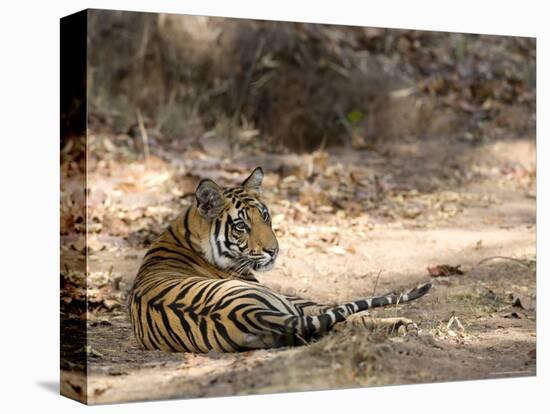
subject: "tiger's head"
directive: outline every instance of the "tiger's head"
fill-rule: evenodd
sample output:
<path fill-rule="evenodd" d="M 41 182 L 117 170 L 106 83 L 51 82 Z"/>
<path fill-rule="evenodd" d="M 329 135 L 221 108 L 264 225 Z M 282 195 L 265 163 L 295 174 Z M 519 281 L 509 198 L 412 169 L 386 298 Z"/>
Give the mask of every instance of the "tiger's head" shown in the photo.
<path fill-rule="evenodd" d="M 266 271 L 273 267 L 279 250 L 278 242 L 272 228 L 270 214 L 267 207 L 260 199 L 260 189 L 264 174 L 261 168 L 257 167 L 239 186 L 225 189 L 219 186 L 213 181 L 209 179 L 204 179 L 199 183 L 195 193 L 196 199 L 196 206 L 198 213 L 209 225 L 204 227 L 208 234 L 208 241 L 204 240 L 206 247 L 205 251 L 207 259 L 219 268 L 231 270 L 240 273 L 247 270 Z"/>

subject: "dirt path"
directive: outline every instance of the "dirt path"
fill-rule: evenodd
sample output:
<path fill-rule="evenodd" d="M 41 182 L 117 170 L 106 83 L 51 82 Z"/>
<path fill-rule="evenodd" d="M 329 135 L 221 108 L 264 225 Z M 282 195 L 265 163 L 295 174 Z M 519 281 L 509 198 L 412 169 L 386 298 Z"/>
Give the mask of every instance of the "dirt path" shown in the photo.
<path fill-rule="evenodd" d="M 300 193 L 296 203 L 289 203 L 286 196 L 292 193 L 292 179 L 273 179 L 277 190 L 270 193 L 270 174 L 265 189 L 281 247 L 281 256 L 272 272 L 257 275 L 261 282 L 277 291 L 305 296 L 321 302 L 334 302 L 407 288 L 430 278 L 426 268 L 444 264 L 460 267 L 464 274 L 433 278 L 434 289 L 423 299 L 406 305 L 371 311 L 373 316 L 403 316 L 415 320 L 420 331 L 403 336 L 380 331 L 371 332 L 347 325 L 308 346 L 232 354 L 168 354 L 138 349 L 123 307 L 102 305 L 88 315 L 88 402 L 97 403 L 166 398 L 181 398 L 305 390 L 534 375 L 536 367 L 535 263 L 536 250 L 534 182 L 523 179 L 534 167 L 534 146 L 530 141 L 512 140 L 465 151 L 465 144 L 439 151 L 429 142 L 413 157 L 411 145 L 393 146 L 390 152 L 365 156 L 338 151 L 329 153 L 326 169 L 340 165 L 357 175 L 372 170 L 377 177 L 373 182 L 386 193 L 365 201 L 373 205 L 368 214 L 356 211 L 353 202 L 364 191 L 369 192 L 372 175 L 353 187 L 355 193 L 336 211 L 320 198 L 324 193 L 312 184 Z M 98 235 L 88 264 L 92 273 L 117 279 L 111 298 L 123 297 L 131 284 L 145 249 L 131 237 L 149 237 L 142 229 L 129 237 L 117 236 L 112 223 L 110 235 Z M 145 186 L 120 194 L 118 204 L 160 208 L 158 197 L 147 193 L 153 188 L 166 194 L 167 183 L 154 183 L 148 188 L 142 179 L 131 184 Z M 67 371 L 62 386 L 79 394 L 78 374 Z M 160 168 L 180 179 L 175 167 L 163 164 L 150 174 L 158 177 Z M 99 170 L 90 177 L 103 185 L 113 179 Z M 168 203 L 175 212 L 186 202 L 178 192 L 176 205 Z M 122 175 L 130 177 L 137 164 L 127 164 Z M 456 165 L 449 167 L 450 152 Z M 319 161 L 311 155 L 314 170 Z M 259 161 L 248 156 L 246 163 Z M 132 222 L 144 219 L 138 214 Z M 120 188 L 116 182 L 108 185 Z"/>

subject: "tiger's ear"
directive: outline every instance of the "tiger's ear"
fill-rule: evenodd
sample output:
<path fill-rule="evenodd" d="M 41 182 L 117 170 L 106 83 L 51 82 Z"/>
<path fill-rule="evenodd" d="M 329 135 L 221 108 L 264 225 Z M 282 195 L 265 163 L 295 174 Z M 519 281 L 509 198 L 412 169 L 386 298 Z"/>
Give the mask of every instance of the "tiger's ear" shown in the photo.
<path fill-rule="evenodd" d="M 225 206 L 226 200 L 222 190 L 215 182 L 209 179 L 202 179 L 199 183 L 195 192 L 199 214 L 205 218 L 210 220 L 216 218 L 221 212 Z"/>
<path fill-rule="evenodd" d="M 264 175 L 263 171 L 261 167 L 256 167 L 247 179 L 245 179 L 241 185 L 247 189 L 258 190 L 260 189 Z"/>

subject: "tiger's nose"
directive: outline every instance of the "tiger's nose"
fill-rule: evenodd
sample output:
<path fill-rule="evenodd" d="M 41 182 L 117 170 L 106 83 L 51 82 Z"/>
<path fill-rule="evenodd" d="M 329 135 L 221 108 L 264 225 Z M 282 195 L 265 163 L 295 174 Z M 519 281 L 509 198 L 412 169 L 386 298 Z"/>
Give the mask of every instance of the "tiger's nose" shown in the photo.
<path fill-rule="evenodd" d="M 275 257 L 278 253 L 279 249 L 278 247 L 274 247 L 272 248 L 264 248 L 264 251 L 268 253 L 270 256 Z"/>

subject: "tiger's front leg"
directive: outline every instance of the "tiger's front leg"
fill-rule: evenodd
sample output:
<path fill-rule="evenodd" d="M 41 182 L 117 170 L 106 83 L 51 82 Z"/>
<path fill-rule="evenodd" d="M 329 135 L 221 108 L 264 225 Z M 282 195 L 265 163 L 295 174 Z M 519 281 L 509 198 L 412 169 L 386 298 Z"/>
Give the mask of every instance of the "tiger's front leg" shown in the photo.
<path fill-rule="evenodd" d="M 358 313 L 351 315 L 343 322 L 336 327 L 337 329 L 341 329 L 346 326 L 350 326 L 362 328 L 371 331 L 381 330 L 385 331 L 391 335 L 403 335 L 418 332 L 418 325 L 408 318 L 399 317 L 377 318 L 372 317 L 366 310 Z"/>

